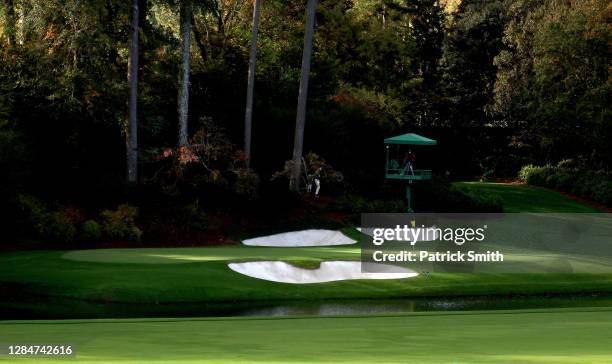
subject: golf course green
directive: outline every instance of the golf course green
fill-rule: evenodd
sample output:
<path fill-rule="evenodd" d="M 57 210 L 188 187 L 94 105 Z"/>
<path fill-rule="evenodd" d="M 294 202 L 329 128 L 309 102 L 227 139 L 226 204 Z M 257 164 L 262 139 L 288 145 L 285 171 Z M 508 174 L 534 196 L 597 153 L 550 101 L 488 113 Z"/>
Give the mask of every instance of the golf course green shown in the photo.
<path fill-rule="evenodd" d="M 486 311 L 451 313 L 416 313 L 408 315 L 315 318 L 311 317 L 273 318 L 167 319 L 83 320 L 24 322 L 0 322 L 0 342 L 54 342 L 74 345 L 76 357 L 67 358 L 64 362 L 93 363 L 109 362 L 134 363 L 230 363 L 236 362 L 289 363 L 323 362 L 332 363 L 572 363 L 609 363 L 612 357 L 612 347 L 608 344 L 612 333 L 612 312 L 608 309 L 582 309 L 576 310 Z M 14 361 L 27 363 L 41 361 L 34 358 Z M 11 360 L 0 357 L 0 362 Z"/>
<path fill-rule="evenodd" d="M 238 302 L 242 301 L 398 298 L 426 296 L 487 295 L 511 294 L 520 295 L 534 294 L 608 292 L 612 291 L 612 274 L 587 274 L 565 273 L 535 274 L 531 273 L 517 274 L 490 273 L 484 274 L 454 273 L 429 273 L 408 279 L 386 280 L 357 280 L 301 285 L 277 283 L 248 277 L 228 269 L 228 262 L 262 260 L 281 260 L 306 268 L 316 268 L 321 260 L 360 260 L 360 246 L 356 245 L 317 247 L 251 247 L 243 245 L 190 248 L 159 248 L 103 249 L 68 251 L 26 251 L 0 253 L 0 285 L 13 299 L 0 302 L 2 308 L 25 304 L 34 309 L 40 297 L 62 298 L 86 302 L 145 303 L 206 302 Z M 569 211 L 590 212 L 594 210 L 555 192 L 523 186 L 498 184 L 464 183 L 462 187 L 495 191 L 504 198 L 505 206 L 512 211 L 524 209 L 525 199 L 534 201 L 539 206 L 550 206 L 549 211 Z M 354 238 L 360 233 L 349 228 L 343 231 Z M 517 259 L 529 259 L 529 254 L 521 251 Z"/>
<path fill-rule="evenodd" d="M 612 312 L 609 308 L 582 308 L 570 309 L 448 312 L 329 317 L 170 319 L 120 319 L 41 321 L 0 321 L 0 343 L 68 343 L 75 344 L 78 362 L 88 363 L 120 360 L 124 362 L 198 362 L 215 363 L 238 362 L 333 362 L 504 363 L 603 363 L 612 361 Z M 315 267 L 323 260 L 359 260 L 359 246 L 273 248 L 238 246 L 190 248 L 111 249 L 66 251 L 25 251 L 0 253 L 0 310 L 44 311 L 51 301 L 75 311 L 88 304 L 117 303 L 128 305 L 170 305 L 174 303 L 197 304 L 303 300 L 408 298 L 413 297 L 612 293 L 612 274 L 582 274 L 560 273 L 534 274 L 430 273 L 407 279 L 379 280 L 357 280 L 301 285 L 277 283 L 248 277 L 228 269 L 227 262 L 258 260 L 282 260 L 301 267 Z M 518 185 L 463 183 L 461 187 L 493 191 L 503 197 L 506 211 L 555 212 L 592 212 L 596 210 L 551 191 Z M 347 228 L 346 234 L 353 235 L 357 232 Z"/>

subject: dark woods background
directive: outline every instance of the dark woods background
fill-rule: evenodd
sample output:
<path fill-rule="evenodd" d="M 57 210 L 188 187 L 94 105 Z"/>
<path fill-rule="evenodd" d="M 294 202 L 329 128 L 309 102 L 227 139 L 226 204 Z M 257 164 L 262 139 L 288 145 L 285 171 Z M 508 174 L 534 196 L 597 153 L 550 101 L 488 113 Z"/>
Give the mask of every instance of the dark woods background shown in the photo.
<path fill-rule="evenodd" d="M 242 208 L 256 199 L 284 199 L 288 183 L 271 177 L 291 156 L 303 42 L 305 1 L 262 0 L 253 119 L 252 176 L 240 169 L 252 11 L 252 2 L 239 0 L 193 0 L 189 117 L 190 135 L 213 148 L 205 153 L 210 169 L 196 170 L 173 169 L 161 157 L 165 148 L 175 148 L 178 130 L 177 95 L 180 59 L 179 0 L 140 0 L 139 142 L 140 188 L 136 193 L 125 190 L 125 142 L 130 1 L 100 0 L 3 0 L 0 21 L 0 185 L 5 212 L 19 210 L 19 196 L 31 195 L 56 206 L 78 205 L 86 216 L 134 198 L 141 208 L 157 198 L 209 206 Z M 612 160 L 609 143 L 612 130 L 610 118 L 610 2 L 603 0 L 562 1 L 540 0 L 366 0 L 340 1 L 320 0 L 318 5 L 307 113 L 304 152 L 313 151 L 345 176 L 341 184 L 327 190 L 337 196 L 348 192 L 372 197 L 381 191 L 384 161 L 383 137 L 413 131 L 439 140 L 439 147 L 417 151 L 439 175 L 448 170 L 450 177 L 515 177 L 522 165 L 554 163 L 567 159 L 593 170 L 609 170 Z"/>

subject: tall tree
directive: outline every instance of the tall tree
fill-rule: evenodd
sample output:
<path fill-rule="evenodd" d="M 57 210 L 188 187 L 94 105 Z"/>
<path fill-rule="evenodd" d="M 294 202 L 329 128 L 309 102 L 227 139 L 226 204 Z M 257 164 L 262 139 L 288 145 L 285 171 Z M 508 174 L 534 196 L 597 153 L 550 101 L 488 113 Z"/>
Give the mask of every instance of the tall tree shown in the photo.
<path fill-rule="evenodd" d="M 188 120 L 189 98 L 189 86 L 190 64 L 190 44 L 191 22 L 191 0 L 181 0 L 180 5 L 180 23 L 182 60 L 179 75 L 179 89 L 178 98 L 179 120 L 179 129 L 178 144 L 181 146 L 188 144 Z"/>
<path fill-rule="evenodd" d="M 436 81 L 438 64 L 442 53 L 442 45 L 444 34 L 444 27 L 445 15 L 444 10 L 437 0 L 412 0 L 408 5 L 408 9 L 411 15 L 411 21 L 412 33 L 416 41 L 419 72 L 422 75 L 425 88 L 431 88 Z"/>
<path fill-rule="evenodd" d="M 489 109 L 493 94 L 493 90 L 497 69 L 494 59 L 503 48 L 502 39 L 506 21 L 504 3 L 500 0 L 463 0 L 460 5 L 445 40 L 442 62 L 442 87 L 449 101 L 449 119 L 453 119 L 457 124 L 479 126 L 488 123 L 492 116 Z"/>
<path fill-rule="evenodd" d="M 15 15 L 14 0 L 5 0 L 5 31 L 8 45 L 10 46 L 14 45 L 16 40 L 15 33 L 16 16 Z"/>
<path fill-rule="evenodd" d="M 126 135 L 127 163 L 127 181 L 134 184 L 137 180 L 137 130 L 138 126 L 137 121 L 137 107 L 138 85 L 139 41 L 139 0 L 132 0 L 131 9 L 131 29 L 128 71 L 129 94 L 128 107 L 128 123 Z"/>
<path fill-rule="evenodd" d="M 317 0 L 308 0 L 306 12 L 306 18 L 303 53 L 301 71 L 301 75 L 298 98 L 293 155 L 293 168 L 290 181 L 290 189 L 294 191 L 299 191 L 299 183 L 301 176 L 303 145 L 307 96 L 310 71 L 310 67 L 312 51 L 312 46 Z"/>
<path fill-rule="evenodd" d="M 245 113 L 244 147 L 247 166 L 248 168 L 250 166 L 251 152 L 251 136 L 252 122 L 253 100 L 256 65 L 257 49 L 257 37 L 259 28 L 260 6 L 260 0 L 254 0 L 252 35 L 250 56 L 248 73 L 247 94 Z"/>

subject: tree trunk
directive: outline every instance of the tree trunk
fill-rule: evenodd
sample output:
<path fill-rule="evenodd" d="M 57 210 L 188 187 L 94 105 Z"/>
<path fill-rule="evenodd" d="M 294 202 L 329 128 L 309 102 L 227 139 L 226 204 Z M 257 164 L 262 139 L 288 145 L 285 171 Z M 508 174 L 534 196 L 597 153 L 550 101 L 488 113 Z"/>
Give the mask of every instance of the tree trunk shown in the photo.
<path fill-rule="evenodd" d="M 16 42 L 16 20 L 14 4 L 14 0 L 5 0 L 5 30 L 7 41 L 9 46 L 14 46 Z"/>
<path fill-rule="evenodd" d="M 247 93 L 245 113 L 244 147 L 247 168 L 250 167 L 251 151 L 251 138 L 252 120 L 253 102 L 254 86 L 256 67 L 257 45 L 257 39 L 259 26 L 260 4 L 260 0 L 254 0 L 253 22 L 251 47 L 249 64 L 248 75 Z"/>
<path fill-rule="evenodd" d="M 179 129 L 178 146 L 188 145 L 188 117 L 189 95 L 190 54 L 191 13 L 191 0 L 181 0 L 180 7 L 180 21 L 181 43 L 182 61 L 180 69 L 179 78 L 178 109 L 179 107 Z"/>
<path fill-rule="evenodd" d="M 129 55 L 128 68 L 129 97 L 128 104 L 128 123 L 126 135 L 127 163 L 127 179 L 128 183 L 137 183 L 137 109 L 139 53 L 139 0 L 132 0 L 131 13 L 131 35 Z"/>
<path fill-rule="evenodd" d="M 199 51 L 201 57 L 203 62 L 206 62 L 208 58 L 208 53 L 206 49 L 206 45 L 202 42 L 202 35 L 197 27 L 196 23 L 192 13 L 191 20 L 191 26 L 193 31 L 194 39 Z"/>
<path fill-rule="evenodd" d="M 290 183 L 290 189 L 297 192 L 299 189 L 299 183 L 301 176 L 303 145 L 306 107 L 312 48 L 312 41 L 314 30 L 314 26 L 316 10 L 316 0 L 308 0 L 307 7 L 303 54 L 301 70 L 301 75 L 298 99 L 295 134 L 294 139 L 293 162 L 293 168 Z"/>
<path fill-rule="evenodd" d="M 382 28 L 385 29 L 386 27 L 386 6 L 383 0 L 382 7 Z"/>

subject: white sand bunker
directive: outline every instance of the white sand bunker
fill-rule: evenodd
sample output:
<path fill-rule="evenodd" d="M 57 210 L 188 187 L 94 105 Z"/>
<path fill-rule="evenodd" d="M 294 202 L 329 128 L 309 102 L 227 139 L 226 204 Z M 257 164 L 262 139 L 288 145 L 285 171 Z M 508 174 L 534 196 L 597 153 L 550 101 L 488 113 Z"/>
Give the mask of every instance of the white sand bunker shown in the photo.
<path fill-rule="evenodd" d="M 361 272 L 361 262 L 357 261 L 326 261 L 321 263 L 319 269 L 306 269 L 297 267 L 282 261 L 254 261 L 256 262 L 228 263 L 229 268 L 237 272 L 251 277 L 275 282 L 301 284 L 329 282 L 333 281 L 363 279 L 398 279 L 414 277 L 419 274 L 406 268 L 375 263 L 369 263 L 371 268 L 375 268 L 379 271 L 389 271 L 389 273 L 365 273 Z"/>
<path fill-rule="evenodd" d="M 299 231 L 289 232 L 266 236 L 243 240 L 244 245 L 254 246 L 277 247 L 295 247 L 318 246 L 326 246 L 341 245 L 356 244 L 355 240 L 351 239 L 338 231 L 319 229 L 311 229 Z"/>

